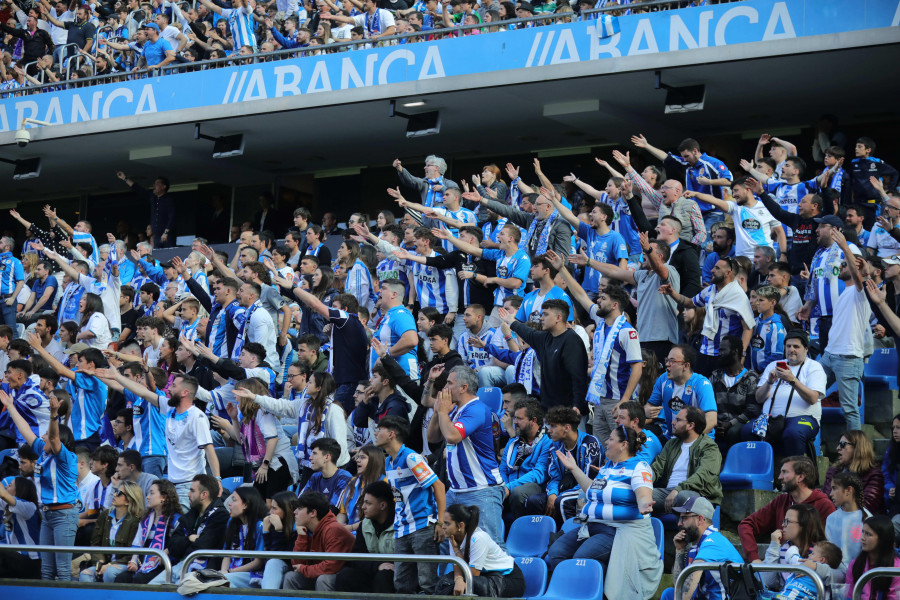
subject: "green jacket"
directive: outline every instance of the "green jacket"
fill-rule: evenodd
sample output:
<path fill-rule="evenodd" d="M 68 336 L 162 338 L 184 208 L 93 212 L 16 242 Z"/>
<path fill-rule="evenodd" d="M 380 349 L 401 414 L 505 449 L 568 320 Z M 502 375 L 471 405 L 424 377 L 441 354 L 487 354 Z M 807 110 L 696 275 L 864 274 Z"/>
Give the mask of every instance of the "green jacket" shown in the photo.
<path fill-rule="evenodd" d="M 364 519 L 360 527 L 369 553 L 376 554 L 394 554 L 394 530 L 393 526 L 387 527 L 379 536 L 376 532 L 373 524 L 370 519 Z"/>
<path fill-rule="evenodd" d="M 329 360 L 327 356 L 323 353 L 320 350 L 317 355 L 317 359 L 310 367 L 313 372 L 324 372 L 328 370 Z"/>
<path fill-rule="evenodd" d="M 679 485 L 673 488 L 678 491 L 695 491 L 715 505 L 721 504 L 723 496 L 719 475 L 722 465 L 722 457 L 717 445 L 708 435 L 701 435 L 690 448 L 690 452 L 687 478 Z M 668 488 L 668 481 L 681 452 L 682 441 L 676 437 L 669 440 L 651 465 L 654 476 L 654 488 Z"/>
<path fill-rule="evenodd" d="M 126 514 L 117 532 L 113 546 L 117 547 L 130 548 L 139 527 L 141 519 L 135 517 L 130 514 Z M 110 546 L 109 537 L 112 521 L 109 515 L 113 508 L 103 510 L 99 515 L 91 539 L 91 546 Z M 108 555 L 98 553 L 91 553 L 91 564 L 111 562 Z M 128 551 L 117 555 L 116 563 L 123 564 L 130 560 L 133 552 Z"/>

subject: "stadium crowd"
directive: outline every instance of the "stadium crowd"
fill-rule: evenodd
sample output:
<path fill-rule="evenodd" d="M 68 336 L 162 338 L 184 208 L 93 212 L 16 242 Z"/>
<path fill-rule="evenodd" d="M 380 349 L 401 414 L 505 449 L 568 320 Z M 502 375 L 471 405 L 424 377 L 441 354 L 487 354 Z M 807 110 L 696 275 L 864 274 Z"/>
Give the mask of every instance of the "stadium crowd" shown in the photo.
<path fill-rule="evenodd" d="M 97 237 L 86 220 L 71 224 L 48 205 L 47 224 L 30 223 L 12 210 L 28 237 L 18 258 L 11 237 L 0 238 L 0 331 L 3 479 L 0 491 L 5 543 L 121 547 L 120 554 L 0 551 L 0 577 L 162 584 L 164 567 L 141 549 L 165 550 L 179 575 L 185 558 L 196 549 L 233 550 L 235 557 L 192 561 L 189 569 L 218 568 L 234 587 L 460 594 L 466 589 L 460 566 L 440 576 L 437 565 L 402 562 L 343 563 L 339 553 L 457 554 L 469 565 L 478 596 L 517 597 L 524 592 L 523 572 L 505 546 L 506 534 L 517 518 L 536 514 L 576 525 L 553 540 L 543 557 L 551 571 L 568 558 L 600 560 L 607 572 L 607 598 L 651 598 L 664 571 L 649 517 L 675 514 L 673 576 L 693 562 L 759 561 L 812 567 L 838 599 L 869 568 L 900 565 L 895 550 L 900 517 L 896 486 L 900 461 L 900 416 L 883 461 L 862 431 L 857 395 L 867 357 L 900 337 L 900 200 L 897 171 L 877 157 L 875 140 L 861 136 L 845 156 L 846 139 L 830 118 L 823 118 L 810 165 L 789 141 L 763 134 L 753 158 L 730 167 L 687 138 L 669 152 L 636 134 L 627 152 L 612 151 L 607 181 L 585 182 L 576 172 L 552 182 L 536 158 L 529 173 L 509 163 L 449 179 L 445 160 L 432 154 L 418 175 L 394 160 L 397 179 L 376 219 L 354 212 L 345 229 L 317 224 L 307 208 L 297 208 L 280 243 L 267 229 L 243 232 L 233 257 L 213 250 L 199 237 L 186 257 L 160 263 L 148 242 L 130 250 L 111 233 Z M 769 442 L 779 458 L 775 480 L 782 494 L 738 524 L 742 554 L 712 523 L 725 498 L 719 476 L 730 448 L 744 441 Z M 825 393 L 835 380 L 846 430 L 822 485 L 814 462 Z M 815 598 L 809 577 L 775 573 L 764 582 L 783 598 Z M 688 597 L 723 599 L 721 576 L 710 570 L 687 578 Z M 330 560 L 246 559 L 241 550 L 334 552 Z M 900 578 L 881 578 L 867 585 L 863 598 L 896 598 Z M 152 237 L 164 243 L 169 224 L 153 207 Z M 323 243 L 329 235 L 342 240 L 334 258 Z M 236 476 L 245 483 L 229 493 L 220 480 Z M 159 177 L 153 194 L 164 197 L 169 183 Z M 761 557 L 758 541 L 772 542 Z"/>
<path fill-rule="evenodd" d="M 654 0 L 582 0 L 529 2 L 454 0 L 273 0 L 265 3 L 252 0 L 202 0 L 190 2 L 123 0 L 81 3 L 77 0 L 3 0 L 0 12 L 0 98 L 23 95 L 29 86 L 50 91 L 89 82 L 62 83 L 91 77 L 94 84 L 175 72 L 272 60 L 505 31 L 584 19 L 604 19 L 612 32 L 616 16 L 736 1 L 732 0 L 674 0 L 664 3 Z"/>

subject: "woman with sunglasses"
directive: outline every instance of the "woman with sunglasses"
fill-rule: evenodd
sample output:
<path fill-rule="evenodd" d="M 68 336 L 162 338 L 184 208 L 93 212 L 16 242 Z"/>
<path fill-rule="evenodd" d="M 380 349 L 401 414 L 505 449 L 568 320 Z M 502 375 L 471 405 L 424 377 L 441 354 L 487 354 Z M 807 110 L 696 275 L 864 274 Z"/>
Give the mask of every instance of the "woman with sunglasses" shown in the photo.
<path fill-rule="evenodd" d="M 889 516 L 877 515 L 868 518 L 864 522 L 861 534 L 861 553 L 848 566 L 846 578 L 847 589 L 852 590 L 855 584 L 866 571 L 877 568 L 884 567 L 900 568 L 900 560 L 895 552 L 895 541 L 894 528 Z M 872 580 L 863 587 L 861 598 L 865 600 L 895 600 L 900 597 L 900 577 L 880 577 Z"/>
<path fill-rule="evenodd" d="M 636 456 L 646 442 L 646 435 L 621 425 L 613 430 L 605 445 L 607 461 L 594 479 L 580 469 L 571 453 L 556 451 L 560 463 L 570 472 L 586 495 L 586 502 L 578 519 L 582 522 L 582 526 L 562 535 L 550 547 L 546 560 L 551 571 L 565 559 L 593 559 L 602 563 L 605 572 L 623 575 L 606 578 L 604 593 L 609 598 L 631 597 L 650 598 L 656 591 L 662 572 L 663 565 L 659 555 L 649 515 L 652 510 L 653 472 L 648 464 Z"/>
<path fill-rule="evenodd" d="M 884 512 L 884 475 L 876 459 L 871 441 L 861 430 L 844 431 L 838 444 L 838 461 L 828 469 L 822 490 L 825 494 L 830 495 L 833 479 L 836 473 L 843 472 L 852 472 L 859 476 L 863 486 L 864 502 L 862 508 L 868 509 L 871 513 L 876 514 Z"/>
<path fill-rule="evenodd" d="M 145 511 L 145 501 L 142 488 L 136 483 L 125 480 L 113 494 L 110 508 L 103 510 L 99 516 L 91 538 L 91 546 L 108 546 L 130 548 Z M 117 575 L 126 570 L 130 555 L 111 555 L 92 553 L 90 560 L 92 566 L 82 570 L 79 579 L 84 582 L 102 581 L 106 583 L 114 582 Z"/>

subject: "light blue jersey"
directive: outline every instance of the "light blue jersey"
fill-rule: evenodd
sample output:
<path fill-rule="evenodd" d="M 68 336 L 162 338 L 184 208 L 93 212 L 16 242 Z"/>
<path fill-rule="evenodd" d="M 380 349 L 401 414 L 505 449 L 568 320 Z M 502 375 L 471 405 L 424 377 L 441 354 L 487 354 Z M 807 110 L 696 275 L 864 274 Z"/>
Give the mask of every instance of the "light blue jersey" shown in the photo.
<path fill-rule="evenodd" d="M 516 315 L 516 320 L 524 322 L 540 322 L 543 303 L 549 300 L 557 299 L 564 300 L 569 306 L 569 314 L 567 321 L 571 322 L 574 321 L 574 307 L 571 298 L 561 287 L 555 286 L 542 296 L 540 288 L 537 288 L 526 295 Z"/>
<path fill-rule="evenodd" d="M 75 504 L 79 497 L 77 486 L 78 469 L 76 455 L 61 445 L 59 454 L 44 453 L 45 443 L 41 438 L 36 438 L 32 444 L 32 448 L 38 457 L 35 467 L 34 480 L 37 487 L 38 498 L 41 505 L 64 504 Z"/>
<path fill-rule="evenodd" d="M 708 527 L 702 534 L 698 543 L 689 550 L 687 561 L 688 566 L 696 560 L 706 562 L 733 562 L 739 564 L 745 562 L 732 543 L 713 527 Z M 718 570 L 701 571 L 701 579 L 697 589 L 696 597 L 708 600 L 725 600 L 726 592 L 720 578 Z"/>
<path fill-rule="evenodd" d="M 668 379 L 667 374 L 663 373 L 656 381 L 648 403 L 654 406 L 663 406 L 664 421 L 661 425 L 664 434 L 667 438 L 672 436 L 672 424 L 677 413 L 687 406 L 697 406 L 704 412 L 717 411 L 717 406 L 712 384 L 705 376 L 695 373 L 681 387 L 672 380 Z M 709 434 L 710 438 L 714 436 L 714 429 Z"/>
<path fill-rule="evenodd" d="M 578 229 L 578 237 L 584 240 L 587 246 L 586 251 L 588 257 L 602 263 L 617 265 L 622 258 L 627 259 L 631 253 L 628 245 L 620 233 L 612 231 L 604 235 L 599 234 L 596 230 L 585 223 L 580 223 Z M 590 294 L 597 294 L 599 287 L 599 282 L 602 277 L 601 272 L 587 267 L 582 287 Z"/>
<path fill-rule="evenodd" d="M 470 491 L 483 489 L 493 485 L 503 484 L 494 450 L 493 421 L 491 410 L 486 404 L 475 398 L 461 407 L 455 407 L 449 415 L 450 422 L 462 436 L 462 440 L 457 444 L 446 444 L 447 473 L 451 489 L 458 491 Z"/>
<path fill-rule="evenodd" d="M 775 313 L 770 318 L 757 317 L 757 323 L 753 330 L 748 352 L 751 368 L 758 373 L 762 373 L 772 361 L 783 360 L 786 329 L 779 314 Z"/>
<path fill-rule="evenodd" d="M 108 391 L 107 385 L 94 376 L 76 372 L 74 381 L 68 384 L 70 393 L 72 397 L 72 411 L 70 423 L 76 441 L 84 440 L 91 437 L 95 433 L 99 432 L 101 425 L 100 421 L 106 407 Z"/>
<path fill-rule="evenodd" d="M 133 413 L 134 444 L 142 456 L 166 456 L 167 450 L 165 435 L 165 427 L 166 415 L 169 409 L 167 398 L 162 392 L 157 391 L 158 401 L 158 406 L 154 406 L 143 398 L 128 390 L 123 390 L 127 405 L 131 406 Z"/>
<path fill-rule="evenodd" d="M 399 305 L 389 309 L 381 321 L 379 329 L 375 333 L 374 337 L 378 338 L 385 347 L 389 349 L 399 341 L 404 333 L 408 331 L 417 332 L 416 324 L 411 312 L 405 306 Z M 418 368 L 418 361 L 415 345 L 411 350 L 400 356 L 393 357 L 403 369 L 405 373 L 413 379 L 418 379 L 419 375 Z M 370 354 L 370 365 L 374 365 L 378 358 L 377 354 L 371 349 Z"/>
<path fill-rule="evenodd" d="M 525 287 L 531 267 L 531 262 L 527 253 L 522 250 L 517 250 L 512 256 L 507 256 L 504 251 L 496 249 L 490 249 L 482 251 L 482 258 L 496 262 L 496 276 L 501 279 L 518 279 L 522 282 L 517 288 L 513 289 L 497 286 L 494 292 L 494 305 L 502 306 L 506 298 L 516 295 L 523 296 Z"/>

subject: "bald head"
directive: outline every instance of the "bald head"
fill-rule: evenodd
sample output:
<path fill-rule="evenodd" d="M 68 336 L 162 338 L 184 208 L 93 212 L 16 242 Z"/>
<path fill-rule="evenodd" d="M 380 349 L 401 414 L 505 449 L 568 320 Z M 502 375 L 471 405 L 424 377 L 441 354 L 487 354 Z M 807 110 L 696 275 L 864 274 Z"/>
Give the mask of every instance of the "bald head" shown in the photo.
<path fill-rule="evenodd" d="M 682 183 L 678 180 L 668 178 L 660 189 L 660 192 L 666 205 L 670 206 L 676 202 L 683 194 L 684 189 Z"/>

